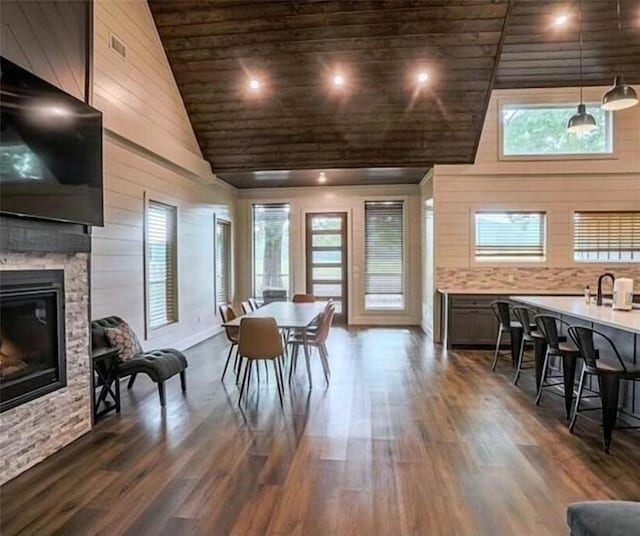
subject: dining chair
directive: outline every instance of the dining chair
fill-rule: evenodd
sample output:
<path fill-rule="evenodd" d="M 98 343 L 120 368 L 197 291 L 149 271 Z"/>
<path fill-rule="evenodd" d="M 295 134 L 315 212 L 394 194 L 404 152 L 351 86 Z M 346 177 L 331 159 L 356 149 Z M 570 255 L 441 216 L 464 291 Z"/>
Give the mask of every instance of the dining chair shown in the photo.
<path fill-rule="evenodd" d="M 244 301 L 242 302 L 241 303 L 241 308 L 244 315 L 246 315 L 252 312 L 253 310 L 251 306 L 249 301 Z"/>
<path fill-rule="evenodd" d="M 306 343 L 308 347 L 317 348 L 320 358 L 326 382 L 329 383 L 330 370 L 328 360 L 328 352 L 326 344 L 335 313 L 335 305 L 331 302 L 327 302 L 318 327 L 314 330 L 309 330 L 305 333 L 294 333 L 289 339 L 289 343 L 292 347 L 291 358 L 289 372 L 289 382 L 291 382 L 293 373 L 297 365 L 297 360 L 300 347 L 304 347 L 306 335 Z M 307 373 L 310 385 L 311 385 L 311 376 L 309 356 L 305 353 Z"/>
<path fill-rule="evenodd" d="M 283 341 L 275 319 L 270 317 L 260 318 L 241 318 L 239 331 L 238 354 L 240 358 L 246 360 L 241 388 L 238 403 L 240 403 L 251 380 L 253 363 L 272 361 L 281 406 L 283 403 L 284 385 L 281 361 L 284 351 Z M 258 372 L 260 367 L 256 366 Z"/>
<path fill-rule="evenodd" d="M 247 302 L 248 301 L 251 307 L 254 311 L 258 309 L 259 307 L 257 300 L 254 298 L 248 298 Z"/>
<path fill-rule="evenodd" d="M 231 344 L 222 375 L 221 381 L 224 379 L 233 350 L 238 344 L 238 339 L 239 329 L 235 327 L 225 327 L 225 333 L 228 340 Z M 229 322 L 237 317 L 233 308 L 229 305 L 221 305 L 219 308 L 219 312 L 222 319 L 223 323 Z M 238 354 L 237 351 L 234 363 L 234 370 L 237 371 L 238 359 Z"/>
<path fill-rule="evenodd" d="M 315 296 L 311 294 L 294 294 L 292 301 L 294 303 L 314 303 L 316 300 Z"/>

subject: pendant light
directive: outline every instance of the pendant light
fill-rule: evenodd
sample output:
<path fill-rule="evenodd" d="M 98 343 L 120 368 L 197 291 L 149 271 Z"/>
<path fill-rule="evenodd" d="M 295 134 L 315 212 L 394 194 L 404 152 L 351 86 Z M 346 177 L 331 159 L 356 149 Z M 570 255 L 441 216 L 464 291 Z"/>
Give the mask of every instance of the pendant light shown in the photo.
<path fill-rule="evenodd" d="M 578 19 L 579 29 L 579 51 L 580 67 L 579 71 L 580 75 L 580 102 L 578 106 L 577 111 L 569 120 L 567 127 L 567 131 L 574 134 L 585 134 L 591 132 L 597 128 L 595 119 L 591 114 L 587 113 L 585 104 L 583 102 L 582 71 L 582 52 L 583 44 L 581 22 L 582 1 L 580 0 L 579 5 Z"/>
<path fill-rule="evenodd" d="M 618 56 L 616 59 L 616 74 L 613 87 L 603 95 L 601 108 L 607 111 L 616 111 L 625 109 L 636 105 L 639 101 L 637 94 L 634 88 L 624 83 L 623 77 L 620 73 L 619 62 Z M 617 23 L 616 46 L 619 54 L 620 48 L 619 43 L 619 39 L 621 31 L 620 4 L 620 0 L 617 0 Z"/>

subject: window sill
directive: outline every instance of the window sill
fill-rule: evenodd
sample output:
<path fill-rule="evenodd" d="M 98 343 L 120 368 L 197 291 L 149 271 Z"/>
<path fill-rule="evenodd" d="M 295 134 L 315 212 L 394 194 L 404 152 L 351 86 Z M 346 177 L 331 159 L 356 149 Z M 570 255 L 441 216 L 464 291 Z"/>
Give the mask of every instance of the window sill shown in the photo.
<path fill-rule="evenodd" d="M 589 160 L 609 160 L 619 158 L 615 152 L 613 153 L 574 154 L 533 155 L 498 155 L 498 161 L 504 162 L 517 161 L 556 161 Z"/>

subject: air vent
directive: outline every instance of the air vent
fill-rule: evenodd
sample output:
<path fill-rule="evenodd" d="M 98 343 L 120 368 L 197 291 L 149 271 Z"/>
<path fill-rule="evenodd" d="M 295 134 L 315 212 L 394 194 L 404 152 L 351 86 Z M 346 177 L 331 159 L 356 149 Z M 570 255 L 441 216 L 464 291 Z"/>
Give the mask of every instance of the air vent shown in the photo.
<path fill-rule="evenodd" d="M 124 59 L 126 59 L 127 53 L 127 47 L 123 41 L 118 38 L 118 37 L 111 33 L 110 36 L 110 47 L 113 51 Z"/>

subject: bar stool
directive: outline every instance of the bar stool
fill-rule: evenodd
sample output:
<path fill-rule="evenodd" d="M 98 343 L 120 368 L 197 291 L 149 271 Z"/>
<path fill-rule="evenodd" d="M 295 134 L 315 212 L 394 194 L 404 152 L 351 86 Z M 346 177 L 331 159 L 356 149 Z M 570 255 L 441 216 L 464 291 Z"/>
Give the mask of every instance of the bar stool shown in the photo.
<path fill-rule="evenodd" d="M 573 433 L 578 414 L 595 409 L 602 409 L 603 445 L 605 453 L 609 453 L 613 429 L 638 429 L 640 426 L 626 426 L 616 427 L 616 423 L 618 411 L 618 400 L 620 380 L 627 380 L 636 381 L 640 380 L 640 365 L 625 362 L 621 357 L 613 341 L 605 334 L 587 327 L 579 326 L 570 326 L 568 332 L 570 337 L 576 345 L 584 362 L 580 378 L 576 401 L 569 429 Z M 580 411 L 580 404 L 583 397 L 582 393 L 585 387 L 585 379 L 586 375 L 595 375 L 598 379 L 601 408 L 590 408 Z M 595 338 L 606 343 L 600 348 L 596 348 Z M 608 354 L 614 354 L 610 357 L 602 357 L 605 349 L 609 350 Z M 637 419 L 638 417 L 625 412 L 629 416 Z"/>
<path fill-rule="evenodd" d="M 540 405 L 543 390 L 560 385 L 564 386 L 564 394 L 566 418 L 570 419 L 574 390 L 576 362 L 580 354 L 578 348 L 559 334 L 558 325 L 569 327 L 568 323 L 560 318 L 549 315 L 537 315 L 535 319 L 538 329 L 543 336 L 547 344 L 547 348 L 543 362 L 541 379 L 536 399 L 536 405 Z M 561 359 L 563 372 L 561 381 L 547 383 L 549 363 L 551 357 L 557 357 Z M 549 378 L 559 378 L 558 374 Z"/>
<path fill-rule="evenodd" d="M 536 366 L 523 366 L 525 349 L 526 344 L 531 344 L 535 345 L 541 341 L 544 342 L 544 336 L 541 332 L 537 330 L 534 319 L 535 315 L 535 310 L 521 306 L 514 306 L 512 309 L 513 315 L 522 327 L 523 333 L 519 351 L 517 365 L 513 383 L 517 385 L 521 371 L 527 369 L 536 368 Z M 535 363 L 535 358 L 533 362 Z"/>
<path fill-rule="evenodd" d="M 491 308 L 499 323 L 499 329 L 497 337 L 494 357 L 490 370 L 495 371 L 498 359 L 500 356 L 500 347 L 504 333 L 509 333 L 510 337 L 512 358 L 512 364 L 515 365 L 517 358 L 517 349 L 520 345 L 520 340 L 522 333 L 522 327 L 519 322 L 511 320 L 511 315 L 510 310 L 511 306 L 510 302 L 498 300 L 491 303 Z"/>

